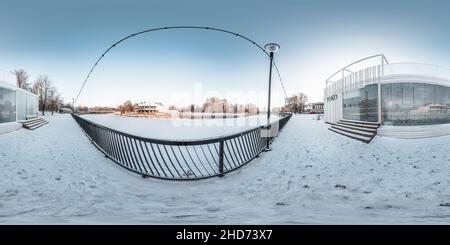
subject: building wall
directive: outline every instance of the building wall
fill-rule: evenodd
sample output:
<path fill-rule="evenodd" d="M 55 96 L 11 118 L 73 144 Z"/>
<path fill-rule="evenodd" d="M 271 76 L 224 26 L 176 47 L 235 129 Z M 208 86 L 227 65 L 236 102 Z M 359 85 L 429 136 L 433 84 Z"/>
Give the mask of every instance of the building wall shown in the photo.
<path fill-rule="evenodd" d="M 450 123 L 450 69 L 430 65 L 420 64 L 398 63 L 396 64 L 385 64 L 380 70 L 380 66 L 365 69 L 361 71 L 348 75 L 337 81 L 332 83 L 325 88 L 325 121 L 333 123 L 341 119 L 366 120 L 362 115 L 358 115 L 358 106 L 367 102 L 363 97 L 367 95 L 367 89 L 374 85 L 370 84 L 381 83 L 381 121 L 387 125 L 421 125 L 445 123 Z M 374 90 L 369 97 L 373 100 L 371 112 L 376 107 L 375 103 L 379 99 Z M 376 74 L 382 74 L 379 78 Z M 349 118 L 349 114 L 355 117 Z M 339 99 L 339 96 L 345 100 Z M 347 106 L 351 103 L 351 107 Z"/>
<path fill-rule="evenodd" d="M 433 65 L 413 63 L 392 63 L 364 69 L 353 73 L 340 70 L 342 74 L 341 79 L 334 81 L 328 80 L 324 92 L 325 109 L 324 116 L 326 122 L 335 123 L 340 120 L 347 117 L 344 112 L 344 104 L 351 102 L 341 100 L 356 92 L 360 98 L 356 103 L 364 104 L 361 91 L 365 90 L 373 84 L 380 84 L 381 115 L 380 120 L 382 126 L 378 131 L 378 135 L 399 138 L 417 138 L 432 137 L 450 134 L 450 69 Z M 339 72 L 334 75 L 340 76 Z"/>
<path fill-rule="evenodd" d="M 37 116 L 38 112 L 38 100 L 37 95 L 31 93 L 27 91 L 20 89 L 8 84 L 1 82 L 0 85 L 0 123 L 12 122 L 20 120 L 25 120 Z"/>
<path fill-rule="evenodd" d="M 349 92 L 364 88 L 368 85 L 374 84 L 378 84 L 381 80 L 380 74 L 382 74 L 382 69 L 381 65 L 366 68 L 357 72 L 349 74 L 342 73 L 342 77 L 338 80 L 327 84 L 327 85 L 324 91 L 324 118 L 326 122 L 335 123 L 340 120 L 344 118 L 343 111 L 343 100 L 345 95 Z"/>

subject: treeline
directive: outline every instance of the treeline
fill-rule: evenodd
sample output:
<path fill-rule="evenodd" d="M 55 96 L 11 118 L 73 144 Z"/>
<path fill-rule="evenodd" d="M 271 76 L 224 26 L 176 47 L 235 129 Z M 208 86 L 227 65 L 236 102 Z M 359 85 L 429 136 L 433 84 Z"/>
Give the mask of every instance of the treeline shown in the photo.
<path fill-rule="evenodd" d="M 207 99 L 204 103 L 200 105 L 193 104 L 188 106 L 180 107 L 173 105 L 168 106 L 167 109 L 172 111 L 185 112 L 208 113 L 240 113 L 257 114 L 261 111 L 257 106 L 251 103 L 247 104 L 234 104 L 230 102 L 226 99 L 222 99 L 218 97 L 212 97 Z M 134 111 L 138 104 L 134 103 L 130 100 L 126 100 L 123 104 L 116 107 L 116 111 L 120 111 L 121 113 L 125 113 L 134 112 Z M 161 103 L 154 103 L 162 106 L 164 105 Z"/>
<path fill-rule="evenodd" d="M 177 108 L 178 111 L 185 112 L 189 112 L 212 113 L 235 113 L 239 114 L 243 113 L 252 114 L 259 114 L 260 110 L 256 105 L 251 103 L 245 104 L 231 103 L 226 99 L 222 99 L 218 97 L 210 97 L 212 98 L 207 98 L 205 102 L 201 105 L 192 105 L 185 107 Z"/>
<path fill-rule="evenodd" d="M 16 83 L 17 87 L 24 89 L 38 95 L 39 103 L 39 110 L 42 111 L 42 115 L 44 115 L 45 111 L 51 111 L 53 115 L 53 113 L 60 110 L 64 103 L 63 99 L 58 90 L 53 84 L 53 82 L 49 79 L 48 75 L 39 75 L 34 81 L 30 83 L 30 78 L 27 72 L 22 69 L 18 69 L 11 72 L 16 78 Z"/>
<path fill-rule="evenodd" d="M 127 100 L 121 105 L 117 106 L 116 111 L 120 111 L 122 113 L 126 113 L 133 112 L 137 105 L 137 103 L 132 103 L 131 100 Z"/>

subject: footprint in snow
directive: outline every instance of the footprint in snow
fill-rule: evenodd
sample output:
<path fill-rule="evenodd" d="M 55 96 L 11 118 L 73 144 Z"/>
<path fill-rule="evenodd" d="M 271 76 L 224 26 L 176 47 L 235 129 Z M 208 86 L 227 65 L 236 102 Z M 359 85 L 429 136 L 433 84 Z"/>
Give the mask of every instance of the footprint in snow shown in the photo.
<path fill-rule="evenodd" d="M 277 202 L 276 205 L 279 206 L 286 206 L 289 204 L 282 202 Z"/>
<path fill-rule="evenodd" d="M 206 211 L 211 212 L 217 212 L 221 211 L 221 209 L 217 207 L 208 207 L 207 206 Z"/>

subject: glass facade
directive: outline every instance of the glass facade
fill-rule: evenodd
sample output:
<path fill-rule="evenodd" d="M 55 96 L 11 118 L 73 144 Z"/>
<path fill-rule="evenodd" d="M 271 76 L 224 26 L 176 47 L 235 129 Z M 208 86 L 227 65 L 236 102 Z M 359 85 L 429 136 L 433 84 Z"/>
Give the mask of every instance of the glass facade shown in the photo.
<path fill-rule="evenodd" d="M 435 124 L 450 123 L 450 87 L 423 83 L 409 82 L 411 83 L 402 83 L 382 84 L 382 107 L 385 125 L 422 125 Z"/>
<path fill-rule="evenodd" d="M 363 88 L 343 93 L 343 118 L 345 119 L 361 121 L 376 122 L 378 121 L 378 84 L 372 84 Z"/>
<path fill-rule="evenodd" d="M 37 115 L 37 97 L 34 95 L 27 93 L 23 91 L 17 91 L 16 95 L 17 97 L 17 106 L 16 104 L 17 112 L 17 120 L 26 120 L 32 117 L 38 116 Z"/>
<path fill-rule="evenodd" d="M 18 91 L 16 94 L 18 103 L 17 103 L 16 107 L 17 111 L 17 119 L 20 120 L 24 120 L 26 119 L 26 101 L 27 97 L 26 96 L 27 94 L 21 91 Z M 21 101 L 22 103 L 20 103 Z M 23 103 L 24 101 L 25 103 Z"/>
<path fill-rule="evenodd" d="M 382 113 L 385 125 L 403 126 L 416 125 L 425 125 L 450 123 L 450 87 L 425 83 L 409 82 L 382 84 L 381 88 L 382 96 Z M 343 118 L 351 120 L 374 122 L 378 122 L 378 97 L 377 84 L 373 84 L 360 89 L 355 90 L 344 93 L 343 98 Z"/>
<path fill-rule="evenodd" d="M 3 87 L 0 86 L 0 123 L 13 122 L 17 120 L 24 120 L 32 118 L 37 116 L 38 112 L 38 99 L 36 95 L 27 92 L 20 89 L 16 90 Z"/>
<path fill-rule="evenodd" d="M 16 120 L 16 92 L 13 90 L 8 89 L 0 87 L 0 123 L 8 122 L 12 122 Z"/>
<path fill-rule="evenodd" d="M 38 99 L 36 95 L 26 94 L 26 115 L 28 120 L 31 117 L 37 117 L 38 111 Z"/>

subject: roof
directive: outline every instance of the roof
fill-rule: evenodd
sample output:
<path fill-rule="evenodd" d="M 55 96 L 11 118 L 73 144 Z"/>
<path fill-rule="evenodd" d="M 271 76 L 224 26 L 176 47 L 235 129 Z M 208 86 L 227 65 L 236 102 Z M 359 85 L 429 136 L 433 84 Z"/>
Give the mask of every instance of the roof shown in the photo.
<path fill-rule="evenodd" d="M 19 88 L 13 84 L 0 80 L 0 87 L 6 88 L 12 90 L 16 91 L 20 91 L 28 94 L 31 95 L 37 96 L 37 95 L 29 91 L 25 90 L 21 88 Z"/>
<path fill-rule="evenodd" d="M 137 106 L 164 106 L 160 103 L 155 103 L 145 101 L 143 102 L 136 103 L 139 105 Z"/>

